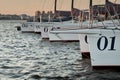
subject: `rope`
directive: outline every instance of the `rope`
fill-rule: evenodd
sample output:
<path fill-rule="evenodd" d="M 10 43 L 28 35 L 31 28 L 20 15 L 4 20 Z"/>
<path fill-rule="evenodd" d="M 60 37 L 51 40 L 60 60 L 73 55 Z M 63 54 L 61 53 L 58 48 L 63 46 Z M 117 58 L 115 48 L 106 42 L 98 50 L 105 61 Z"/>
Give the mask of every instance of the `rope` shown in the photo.
<path fill-rule="evenodd" d="M 107 11 L 115 27 L 117 28 L 114 21 L 113 20 L 113 19 L 106 5 L 105 8 Z"/>
<path fill-rule="evenodd" d="M 120 26 L 120 22 L 118 13 L 116 11 L 114 6 L 112 6 L 115 14 L 117 17 L 119 24 Z M 115 5 L 117 1 L 117 0 L 115 0 L 114 3 Z"/>

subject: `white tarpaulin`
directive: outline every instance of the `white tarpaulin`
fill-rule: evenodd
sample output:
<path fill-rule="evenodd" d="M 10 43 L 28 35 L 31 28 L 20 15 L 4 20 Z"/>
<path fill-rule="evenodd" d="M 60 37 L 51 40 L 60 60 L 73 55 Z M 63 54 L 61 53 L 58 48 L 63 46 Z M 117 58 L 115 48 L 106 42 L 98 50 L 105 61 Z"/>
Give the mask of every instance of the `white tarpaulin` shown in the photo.
<path fill-rule="evenodd" d="M 89 9 L 90 5 L 90 2 L 91 0 L 74 0 L 74 8 L 79 8 L 77 9 L 84 10 Z M 106 4 L 106 0 L 92 0 L 92 6 L 93 5 L 102 5 Z"/>
<path fill-rule="evenodd" d="M 92 0 L 92 5 L 105 5 L 106 4 L 106 0 Z"/>
<path fill-rule="evenodd" d="M 89 9 L 90 1 L 91 0 L 74 0 L 74 8 L 80 9 L 81 10 L 85 10 Z"/>
<path fill-rule="evenodd" d="M 72 0 L 57 0 L 57 10 L 64 11 L 71 11 Z"/>
<path fill-rule="evenodd" d="M 111 2 L 116 4 L 120 4 L 120 0 L 108 0 Z"/>

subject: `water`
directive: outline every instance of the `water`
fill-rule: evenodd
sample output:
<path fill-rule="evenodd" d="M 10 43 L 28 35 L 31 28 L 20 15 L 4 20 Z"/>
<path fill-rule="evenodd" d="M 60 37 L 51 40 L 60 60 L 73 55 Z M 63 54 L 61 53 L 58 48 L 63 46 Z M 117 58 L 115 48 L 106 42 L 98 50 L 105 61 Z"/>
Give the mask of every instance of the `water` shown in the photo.
<path fill-rule="evenodd" d="M 20 22 L 18 22 L 0 21 L 0 77 L 1 79 L 0 80 L 120 80 L 120 72 L 113 69 L 112 69 L 92 70 L 91 66 L 90 65 L 90 61 L 89 59 L 85 59 L 83 60 L 80 53 L 79 44 L 78 42 L 50 42 L 47 40 L 42 40 L 40 34 L 30 33 L 22 33 L 16 30 L 15 26 L 20 24 Z"/>

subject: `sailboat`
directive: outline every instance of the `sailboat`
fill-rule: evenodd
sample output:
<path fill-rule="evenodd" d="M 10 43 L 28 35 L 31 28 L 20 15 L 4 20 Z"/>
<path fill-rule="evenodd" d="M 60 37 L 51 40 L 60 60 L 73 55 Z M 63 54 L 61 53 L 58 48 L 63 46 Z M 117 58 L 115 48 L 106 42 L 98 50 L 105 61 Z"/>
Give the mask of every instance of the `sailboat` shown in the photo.
<path fill-rule="evenodd" d="M 91 58 L 91 62 L 92 66 L 120 66 L 120 61 L 119 63 L 120 56 L 119 54 L 120 50 L 119 45 L 120 45 L 119 41 L 120 37 L 120 27 L 119 18 L 118 20 L 118 24 L 115 23 L 114 18 L 113 20 L 109 11 L 106 6 L 114 6 L 111 4 L 107 4 L 108 2 L 115 1 L 115 0 L 109 0 L 111 1 L 107 1 L 104 7 L 106 8 L 106 10 L 108 13 L 110 17 L 112 22 L 113 22 L 113 26 L 112 24 L 111 27 L 105 27 L 105 26 L 102 28 L 96 28 L 88 29 L 84 29 L 81 31 L 79 32 L 82 34 L 87 34 L 87 35 L 89 39 L 89 46 Z M 112 4 L 118 3 L 116 4 L 120 4 L 120 0 L 116 0 L 116 2 Z"/>
<path fill-rule="evenodd" d="M 41 32 L 41 36 L 43 40 L 44 39 L 49 38 L 50 41 L 77 41 L 79 40 L 77 35 L 75 34 L 64 34 L 58 35 L 50 34 L 49 32 L 54 29 L 54 30 L 59 29 L 68 29 L 79 28 L 79 24 L 77 23 L 72 23 L 72 21 L 57 22 L 42 22 L 42 17 L 41 15 L 40 18 L 40 22 L 41 20 L 40 24 L 39 22 L 27 22 L 23 23 L 20 27 L 21 28 L 21 32 Z M 59 11 L 63 10 L 67 11 L 65 10 L 71 11 L 73 8 L 73 0 L 54 0 L 55 2 L 55 7 L 54 5 L 55 9 L 55 13 L 56 11 L 56 7 L 58 10 Z M 63 3 L 67 3 L 67 2 L 71 2 L 70 3 L 67 8 L 64 7 L 66 5 L 64 4 L 64 6 L 63 6 L 62 7 Z M 51 16 L 49 16 L 49 19 L 50 19 Z M 47 20 L 49 21 L 51 20 Z"/>
<path fill-rule="evenodd" d="M 66 21 L 62 22 L 61 17 L 58 13 L 57 11 L 68 11 L 69 13 L 73 8 L 73 0 L 55 0 L 55 5 L 56 3 L 55 9 L 55 13 L 56 15 L 56 11 L 59 18 L 60 17 L 61 22 L 49 22 L 48 24 L 44 24 L 41 30 L 41 35 L 43 39 L 46 38 L 50 38 L 48 39 L 52 42 L 53 41 L 79 41 L 78 36 L 75 34 L 58 34 L 58 35 L 50 33 L 51 30 L 62 29 L 68 29 L 79 28 L 79 24 L 77 23 L 72 23 L 72 20 L 68 21 Z M 67 7 L 66 9 L 66 4 L 64 3 L 67 3 L 70 2 Z"/>
<path fill-rule="evenodd" d="M 95 66 L 120 66 L 120 61 L 119 63 L 120 55 L 119 56 L 120 48 L 119 49 L 120 42 L 119 44 L 120 36 L 120 25 L 119 18 L 115 20 L 116 19 L 113 19 L 110 13 L 108 8 L 105 6 L 114 6 L 113 4 L 118 5 L 120 5 L 120 1 L 118 0 L 91 0 L 92 4 L 91 3 L 90 7 L 93 7 L 93 5 L 98 5 L 104 7 L 105 7 L 107 13 L 111 19 L 111 21 L 107 20 L 102 22 L 103 26 L 99 26 L 99 25 L 95 27 L 93 27 L 93 23 L 92 25 L 91 23 L 89 27 L 85 29 L 85 28 L 83 29 L 75 30 L 61 31 L 64 33 L 68 33 L 66 34 L 70 33 L 79 34 L 79 36 L 84 35 L 86 36 L 82 40 L 86 42 L 85 43 L 88 43 L 87 46 L 89 49 L 88 51 L 90 52 L 91 65 L 94 67 Z M 118 16 L 116 17 L 119 17 L 117 13 L 114 14 Z M 107 26 L 104 24 L 109 24 L 109 26 Z M 113 7 L 114 12 L 115 10 L 115 8 Z M 82 42 L 80 38 L 80 43 Z M 108 3 L 112 3 L 112 4 L 108 4 Z M 83 44 L 80 44 L 81 47 L 82 45 Z M 58 34 L 59 32 L 59 31 L 57 32 Z M 56 33 L 56 32 L 52 32 L 55 33 Z M 116 22 L 117 20 L 117 24 Z M 84 45 L 85 45 L 84 43 L 83 46 Z"/>
<path fill-rule="evenodd" d="M 68 10 L 66 11 L 71 11 L 72 20 L 70 21 L 61 22 L 60 25 L 53 25 L 59 28 L 57 29 L 52 29 L 52 32 L 54 30 L 55 31 L 62 30 L 60 31 L 65 30 L 67 30 L 72 29 L 70 30 L 75 29 L 79 29 L 80 27 L 79 22 L 78 21 L 74 22 L 73 17 L 73 8 L 74 10 L 76 0 L 57 0 L 58 2 L 58 4 L 62 2 L 63 3 L 65 3 L 59 6 L 63 6 L 61 7 L 63 8 L 59 7 L 58 8 L 59 11 Z M 59 33 L 60 34 L 49 33 L 49 39 L 51 42 L 56 41 L 79 41 L 78 35 L 76 34 L 71 34 L 73 33 L 67 34 L 61 33 L 63 34 Z M 66 3 L 68 3 L 69 1 L 70 3 L 67 7 L 66 9 Z"/>
<path fill-rule="evenodd" d="M 85 21 L 80 23 L 76 23 L 79 24 L 79 28 L 76 29 L 72 29 L 70 30 L 70 29 L 63 29 L 63 30 L 52 30 L 52 31 L 50 31 L 51 34 L 58 35 L 59 36 L 59 35 L 69 35 L 71 39 L 74 39 L 74 37 L 71 37 L 71 34 L 73 34 L 78 36 L 78 39 L 80 41 L 80 50 L 81 50 L 81 53 L 89 53 L 89 47 L 88 46 L 87 40 L 86 40 L 87 38 L 86 38 L 86 35 L 83 34 L 82 35 L 80 34 L 78 35 L 78 33 L 75 31 L 80 30 L 82 27 L 88 27 L 89 26 L 88 24 L 89 24 L 89 21 Z M 89 12 L 89 5 L 90 5 L 90 0 L 75 0 L 75 3 L 79 3 L 80 5 L 79 6 L 75 6 L 75 8 L 77 8 L 80 9 L 84 13 L 84 12 Z M 76 25 L 72 26 L 74 28 Z M 68 39 L 68 36 L 65 37 Z M 83 4 L 86 3 L 86 5 Z M 83 26 L 83 25 L 85 25 Z M 82 16 L 82 15 L 81 15 Z M 82 17 L 81 17 L 82 18 Z M 74 24 L 74 23 L 73 23 Z"/>

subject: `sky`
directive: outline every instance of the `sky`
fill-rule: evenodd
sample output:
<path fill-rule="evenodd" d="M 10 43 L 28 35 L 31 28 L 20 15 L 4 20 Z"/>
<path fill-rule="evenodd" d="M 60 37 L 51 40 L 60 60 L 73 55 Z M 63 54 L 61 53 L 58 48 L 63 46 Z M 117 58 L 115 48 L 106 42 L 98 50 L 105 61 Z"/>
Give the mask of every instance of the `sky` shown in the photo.
<path fill-rule="evenodd" d="M 0 0 L 0 13 L 3 14 L 19 14 L 17 15 L 22 14 L 35 15 L 35 11 L 39 11 L 37 10 L 42 11 L 47 11 L 45 12 L 50 11 L 54 11 L 54 1 L 56 0 Z M 56 4 L 58 5 L 57 8 L 59 10 L 63 10 L 63 8 L 70 11 L 71 5 L 70 7 L 71 3 L 72 0 L 57 0 L 58 3 Z"/>
<path fill-rule="evenodd" d="M 45 10 L 48 11 L 53 10 L 53 4 L 54 0 L 0 0 L 0 13 L 3 14 L 24 14 L 33 15 L 36 13 L 34 12 L 38 10 L 41 11 Z"/>
<path fill-rule="evenodd" d="M 16 15 L 22 14 L 24 14 L 33 15 L 31 16 L 35 15 L 35 11 L 47 11 L 45 12 L 50 11 L 54 11 L 54 0 L 0 0 L 0 13 L 3 14 L 18 14 Z M 73 0 L 57 0 L 58 4 L 57 2 L 57 10 L 65 10 L 70 11 L 71 9 L 71 1 Z M 76 1 L 74 5 L 75 5 L 74 8 L 83 9 L 89 7 L 87 3 L 88 2 L 90 1 L 88 0 L 74 0 Z M 98 4 L 100 3 L 101 5 L 102 1 L 106 1 L 104 0 L 93 0 L 95 5 L 96 3 Z M 115 3 L 120 3 L 120 0 L 109 0 L 112 1 L 118 1 Z"/>
<path fill-rule="evenodd" d="M 3 14 L 19 14 L 17 15 L 22 14 L 35 15 L 35 11 L 39 11 L 37 10 L 42 11 L 47 11 L 45 12 L 50 11 L 54 11 L 54 0 L 0 0 L 0 13 Z M 63 10 L 70 11 L 71 9 L 71 1 L 73 0 L 57 0 L 57 10 Z M 87 3 L 85 2 L 90 0 L 84 0 L 84 1 L 81 5 L 85 6 L 83 5 Z M 74 4 L 76 5 L 76 8 L 80 7 L 78 3 Z M 77 1 L 82 1 L 80 0 L 74 0 Z"/>

